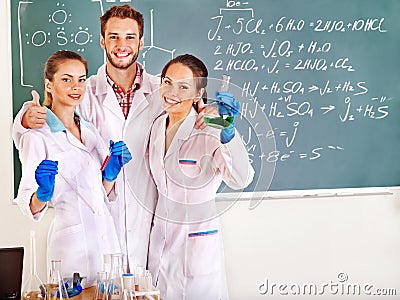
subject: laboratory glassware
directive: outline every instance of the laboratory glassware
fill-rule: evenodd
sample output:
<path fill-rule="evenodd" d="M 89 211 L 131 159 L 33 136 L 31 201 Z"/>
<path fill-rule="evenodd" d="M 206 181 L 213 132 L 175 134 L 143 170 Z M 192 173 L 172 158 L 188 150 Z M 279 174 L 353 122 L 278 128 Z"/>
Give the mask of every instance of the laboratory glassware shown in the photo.
<path fill-rule="evenodd" d="M 123 285 L 124 287 L 122 296 L 122 300 L 135 300 L 137 299 L 135 295 L 134 288 L 134 278 L 133 274 L 127 273 L 129 274 L 123 274 L 122 279 L 123 277 Z"/>
<path fill-rule="evenodd" d="M 235 117 L 229 115 L 222 112 L 218 109 L 218 105 L 225 105 L 229 106 L 229 105 L 217 99 L 213 100 L 214 99 L 207 99 L 208 105 L 207 103 L 208 108 L 204 117 L 204 121 L 208 126 L 213 127 L 219 129 L 225 129 L 229 127 L 232 123 Z M 230 76 L 223 73 L 222 77 L 219 92 L 228 92 L 229 88 L 230 80 Z"/>
<path fill-rule="evenodd" d="M 47 285 L 46 284 L 47 296 L 47 300 L 62 300 L 69 299 L 64 281 L 61 275 L 61 260 L 52 260 L 51 263 L 51 268 L 49 281 Z"/>
<path fill-rule="evenodd" d="M 106 286 L 107 278 L 108 273 L 104 271 L 101 271 L 97 272 L 97 282 L 94 295 L 93 300 L 102 300 L 104 296 L 106 290 Z"/>
<path fill-rule="evenodd" d="M 23 300 L 37 300 L 46 298 L 46 290 L 45 286 L 37 274 L 36 265 L 36 244 L 35 231 L 31 230 L 30 233 L 30 273 L 25 284 L 21 295 Z"/>
<path fill-rule="evenodd" d="M 122 261 L 123 253 L 116 253 L 111 255 L 111 270 L 107 279 L 106 290 L 103 296 L 103 300 L 120 300 L 122 297 L 123 288 L 124 288 L 122 280 L 122 273 L 123 275 L 122 266 Z"/>

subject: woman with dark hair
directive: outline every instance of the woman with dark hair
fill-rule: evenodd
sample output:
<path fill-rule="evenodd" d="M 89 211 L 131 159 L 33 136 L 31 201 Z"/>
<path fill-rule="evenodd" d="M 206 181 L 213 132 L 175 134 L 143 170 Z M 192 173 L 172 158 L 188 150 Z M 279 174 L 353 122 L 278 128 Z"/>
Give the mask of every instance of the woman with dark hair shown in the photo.
<path fill-rule="evenodd" d="M 81 277 L 85 277 L 84 286 L 89 286 L 95 284 L 97 272 L 103 270 L 103 254 L 121 252 L 113 221 L 106 205 L 110 193 L 114 186 L 114 182 L 123 166 L 132 158 L 124 142 L 110 142 L 110 151 L 103 142 L 98 132 L 91 124 L 84 121 L 75 111 L 76 106 L 80 104 L 86 89 L 87 63 L 79 54 L 69 51 L 57 51 L 47 59 L 44 74 L 45 96 L 44 104 L 47 108 L 46 124 L 42 128 L 29 130 L 22 134 L 18 146 L 20 159 L 22 164 L 22 175 L 16 200 L 22 211 L 34 221 L 39 221 L 45 213 L 50 203 L 54 208 L 54 218 L 48 234 L 47 255 L 48 271 L 51 260 L 62 260 L 62 277 L 71 277 L 74 272 L 79 272 Z M 108 162 L 102 173 L 100 170 L 102 163 L 111 151 Z"/>
<path fill-rule="evenodd" d="M 235 134 L 234 124 L 223 130 L 207 127 L 203 130 L 194 129 L 197 114 L 197 102 L 202 98 L 206 98 L 207 69 L 202 61 L 191 55 L 185 54 L 172 59 L 162 70 L 160 96 L 165 112 L 154 123 L 151 131 L 149 147 L 150 169 L 158 190 L 159 195 L 150 239 L 148 263 L 155 284 L 160 290 L 162 298 L 167 300 L 184 299 L 228 299 L 225 275 L 223 248 L 218 213 L 215 207 L 215 198 L 217 190 L 223 180 L 232 189 L 241 189 L 247 186 L 252 180 L 254 172 L 249 161 L 247 152 L 238 134 Z M 240 105 L 230 93 L 217 93 L 216 98 L 233 118 L 238 114 Z"/>

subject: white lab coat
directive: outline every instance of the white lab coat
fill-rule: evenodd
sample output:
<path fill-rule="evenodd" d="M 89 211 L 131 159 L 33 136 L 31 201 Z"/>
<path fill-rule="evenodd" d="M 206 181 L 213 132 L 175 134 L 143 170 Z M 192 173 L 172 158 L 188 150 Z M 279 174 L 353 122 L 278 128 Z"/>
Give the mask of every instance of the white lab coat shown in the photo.
<path fill-rule="evenodd" d="M 150 167 L 159 192 L 159 197 L 150 239 L 148 265 L 154 280 L 161 292 L 161 297 L 166 300 L 191 299 L 228 299 L 228 294 L 225 276 L 223 248 L 219 220 L 216 214 L 215 201 L 216 192 L 223 179 L 231 188 L 238 189 L 246 187 L 252 180 L 254 172 L 249 161 L 247 152 L 238 134 L 228 143 L 224 145 L 220 143 L 220 130 L 208 127 L 203 130 L 193 129 L 197 114 L 193 108 L 189 115 L 181 125 L 165 155 L 165 131 L 167 114 L 163 115 L 156 120 L 152 128 L 149 147 L 150 157 Z"/>
<path fill-rule="evenodd" d="M 79 272 L 81 276 L 86 277 L 83 282 L 84 286 L 95 285 L 97 272 L 103 270 L 103 254 L 121 251 L 113 220 L 106 205 L 108 201 L 106 193 L 102 184 L 102 177 L 100 169 L 101 164 L 108 152 L 107 148 L 101 139 L 97 131 L 92 125 L 81 120 L 81 131 L 82 143 L 73 135 L 65 129 L 61 122 L 49 109 L 47 115 L 47 121 L 43 128 L 28 131 L 22 134 L 18 145 L 20 158 L 22 165 L 22 176 L 16 200 L 22 211 L 34 221 L 40 221 L 47 209 L 48 205 L 39 213 L 32 215 L 29 205 L 32 194 L 37 191 L 38 186 L 35 180 L 35 170 L 41 161 L 45 159 L 58 161 L 58 173 L 55 178 L 55 190 L 50 203 L 55 209 L 55 215 L 48 233 L 47 250 L 47 270 L 50 270 L 50 260 L 61 259 L 61 271 L 63 277 L 72 277 L 74 272 Z"/>
<path fill-rule="evenodd" d="M 98 130 L 105 143 L 109 145 L 109 140 L 117 141 L 122 140 L 126 143 L 133 157 L 132 161 L 123 168 L 116 181 L 115 192 L 118 200 L 109 203 L 109 208 L 114 220 L 122 251 L 125 255 L 124 260 L 126 272 L 128 262 L 131 270 L 137 265 L 146 266 L 150 228 L 157 198 L 157 190 L 151 177 L 148 167 L 147 147 L 150 128 L 155 119 L 162 111 L 160 100 L 158 96 L 150 97 L 151 93 L 159 89 L 160 79 L 143 71 L 143 78 L 141 88 L 135 92 L 135 96 L 126 121 L 120 107 L 114 91 L 107 81 L 105 64 L 98 69 L 97 74 L 89 77 L 85 96 L 78 109 L 82 118 L 92 123 Z M 14 119 L 13 134 L 14 140 L 17 144 L 21 134 L 27 131 L 21 124 L 21 118 L 30 103 L 26 103 Z"/>
<path fill-rule="evenodd" d="M 79 107 L 79 112 L 84 119 L 93 123 L 100 133 L 104 141 L 108 144 L 110 139 L 116 141 L 123 140 L 127 145 L 133 157 L 132 161 L 123 168 L 116 181 L 116 192 L 119 200 L 110 204 L 109 208 L 114 219 L 122 248 L 131 270 L 137 265 L 146 266 L 150 229 L 157 196 L 157 191 L 148 169 L 147 144 L 151 126 L 155 119 L 162 111 L 159 97 L 149 96 L 155 91 L 159 89 L 160 83 L 160 78 L 150 75 L 144 71 L 141 88 L 136 93 L 126 121 L 112 87 L 107 82 L 104 64 L 97 73 L 88 79 L 86 96 Z"/>

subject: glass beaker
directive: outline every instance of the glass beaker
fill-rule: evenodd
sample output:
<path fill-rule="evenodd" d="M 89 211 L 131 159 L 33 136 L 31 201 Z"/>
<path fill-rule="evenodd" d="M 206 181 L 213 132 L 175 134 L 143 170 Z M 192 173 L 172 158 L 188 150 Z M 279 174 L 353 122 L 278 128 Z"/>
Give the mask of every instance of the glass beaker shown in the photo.
<path fill-rule="evenodd" d="M 134 290 L 134 279 L 133 274 L 127 273 L 129 274 L 123 274 L 123 282 L 124 288 L 122 296 L 122 300 L 135 300 L 136 298 Z"/>
<path fill-rule="evenodd" d="M 122 261 L 123 253 L 116 253 L 111 255 L 111 270 L 107 279 L 106 289 L 103 296 L 103 300 L 120 300 L 122 297 L 123 288 L 122 275 Z"/>
<path fill-rule="evenodd" d="M 107 278 L 108 273 L 104 271 L 100 271 L 98 272 L 97 273 L 97 282 L 95 292 L 93 298 L 93 300 L 102 300 L 104 296 L 106 290 L 106 286 Z"/>
<path fill-rule="evenodd" d="M 30 273 L 25 284 L 21 295 L 21 299 L 26 300 L 32 300 L 45 299 L 46 295 L 46 289 L 43 283 L 37 274 L 36 265 L 36 244 L 35 233 L 32 229 L 30 232 Z"/>
<path fill-rule="evenodd" d="M 46 286 L 47 296 L 47 300 L 62 300 L 69 299 L 63 278 L 62 278 L 60 270 L 61 270 L 61 260 L 52 260 L 51 263 L 51 267 L 49 283 Z"/>
<path fill-rule="evenodd" d="M 208 126 L 213 127 L 219 129 L 225 129 L 229 127 L 232 123 L 235 117 L 226 114 L 227 110 L 221 109 L 218 106 L 228 105 L 222 102 L 217 99 L 213 100 L 214 99 L 207 99 L 208 103 L 207 104 L 206 112 L 204 116 L 204 121 Z M 230 76 L 223 73 L 219 90 L 221 92 L 228 92 L 229 88 L 230 80 Z"/>

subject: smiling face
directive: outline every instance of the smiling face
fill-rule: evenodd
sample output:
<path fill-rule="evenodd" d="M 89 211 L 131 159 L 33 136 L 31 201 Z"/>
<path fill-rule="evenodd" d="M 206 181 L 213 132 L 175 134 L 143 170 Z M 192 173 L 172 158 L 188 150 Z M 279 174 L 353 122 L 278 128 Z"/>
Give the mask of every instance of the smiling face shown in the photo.
<path fill-rule="evenodd" d="M 127 69 L 135 63 L 140 50 L 142 50 L 144 46 L 143 38 L 140 38 L 139 31 L 139 27 L 137 21 L 129 18 L 121 19 L 123 18 L 111 17 L 108 21 L 105 27 L 104 37 L 101 35 L 100 41 L 100 45 L 106 52 L 108 67 L 113 67 L 117 69 Z"/>
<path fill-rule="evenodd" d="M 163 78 L 162 79 L 160 92 L 163 108 L 170 114 L 179 114 L 183 117 L 186 117 L 189 113 L 193 104 L 197 101 L 205 89 L 198 90 L 196 86 L 196 82 L 193 76 L 193 73 L 190 68 L 180 63 L 174 63 L 169 66 Z"/>
<path fill-rule="evenodd" d="M 85 66 L 81 61 L 73 59 L 67 59 L 58 64 L 57 69 L 53 76 L 52 80 L 45 79 L 45 90 L 52 95 L 52 106 L 72 106 L 74 107 L 80 104 L 81 101 L 86 89 L 86 70 Z"/>

